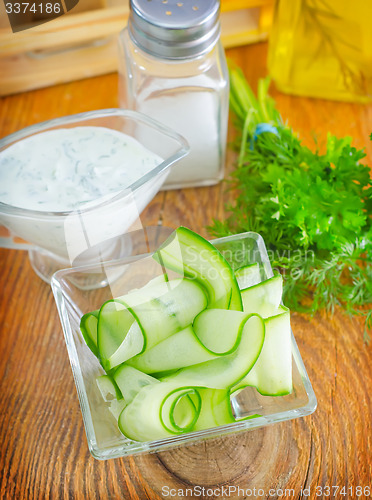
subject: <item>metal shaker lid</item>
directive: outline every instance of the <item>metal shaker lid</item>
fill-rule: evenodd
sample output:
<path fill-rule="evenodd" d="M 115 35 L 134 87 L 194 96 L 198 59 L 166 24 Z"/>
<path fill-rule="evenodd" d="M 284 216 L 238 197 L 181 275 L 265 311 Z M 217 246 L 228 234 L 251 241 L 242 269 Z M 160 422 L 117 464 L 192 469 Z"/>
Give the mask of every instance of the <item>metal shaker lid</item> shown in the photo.
<path fill-rule="evenodd" d="M 130 14 L 128 24 L 128 30 L 131 38 L 136 45 L 146 52 L 154 56 L 168 59 L 189 58 L 205 53 L 216 43 L 220 34 L 219 12 L 220 4 L 219 0 L 130 0 Z"/>

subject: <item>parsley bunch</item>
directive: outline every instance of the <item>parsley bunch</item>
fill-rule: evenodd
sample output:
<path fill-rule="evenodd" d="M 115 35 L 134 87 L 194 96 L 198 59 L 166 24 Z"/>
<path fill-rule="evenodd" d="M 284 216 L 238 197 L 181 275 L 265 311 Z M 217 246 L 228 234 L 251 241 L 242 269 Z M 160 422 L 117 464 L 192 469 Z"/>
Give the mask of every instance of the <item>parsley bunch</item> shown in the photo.
<path fill-rule="evenodd" d="M 372 324 L 372 188 L 369 168 L 360 162 L 365 156 L 364 151 L 352 147 L 350 137 L 339 139 L 328 133 L 326 154 L 319 154 L 302 145 L 300 140 L 288 126 L 284 125 L 272 99 L 268 95 L 269 80 L 260 80 L 256 98 L 240 70 L 236 69 L 230 71 L 231 93 L 231 108 L 236 118 L 236 127 L 241 133 L 237 143 L 239 154 L 237 166 L 232 175 L 231 186 L 237 193 L 233 203 L 226 207 L 230 215 L 223 221 L 215 220 L 208 230 L 217 237 L 248 231 L 258 231 L 264 238 L 273 266 L 284 274 L 284 303 L 293 310 L 313 314 L 322 309 L 333 312 L 335 306 L 341 306 L 348 314 L 365 316 L 365 339 Z"/>

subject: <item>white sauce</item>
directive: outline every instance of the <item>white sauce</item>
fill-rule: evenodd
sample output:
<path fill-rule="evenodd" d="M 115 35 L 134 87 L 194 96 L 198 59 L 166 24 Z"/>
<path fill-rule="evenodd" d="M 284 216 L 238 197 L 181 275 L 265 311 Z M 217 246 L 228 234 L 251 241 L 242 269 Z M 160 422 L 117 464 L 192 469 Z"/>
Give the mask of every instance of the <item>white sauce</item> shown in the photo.
<path fill-rule="evenodd" d="M 159 156 L 148 150 L 132 137 L 117 131 L 102 127 L 91 127 L 87 126 L 68 129 L 59 129 L 37 134 L 14 144 L 0 153 L 0 202 L 26 209 L 32 210 L 61 212 L 73 210 L 83 204 L 109 197 L 128 187 L 163 161 Z"/>

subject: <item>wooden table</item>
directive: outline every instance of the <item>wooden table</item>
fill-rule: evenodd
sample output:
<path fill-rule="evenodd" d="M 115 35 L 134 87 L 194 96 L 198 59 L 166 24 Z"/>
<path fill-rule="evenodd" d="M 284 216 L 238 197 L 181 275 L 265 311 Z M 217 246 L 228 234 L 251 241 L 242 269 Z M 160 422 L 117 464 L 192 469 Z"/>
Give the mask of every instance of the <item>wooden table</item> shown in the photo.
<path fill-rule="evenodd" d="M 76 392 L 56 308 L 50 288 L 33 273 L 25 252 L 0 249 L 0 499 L 103 499 L 110 498 L 138 499 L 181 498 L 194 491 L 194 498 L 369 498 L 365 491 L 360 495 L 356 487 L 372 486 L 372 397 L 372 346 L 363 343 L 362 322 L 350 320 L 338 312 L 331 320 L 318 316 L 311 320 L 298 314 L 292 314 L 292 327 L 318 399 L 318 408 L 313 415 L 262 429 L 161 453 L 100 462 L 91 457 L 88 450 Z M 117 106 L 117 75 L 113 74 L 5 98 L 0 101 L 0 137 L 4 136 L 30 124 L 72 113 Z M 320 144 L 324 143 L 327 131 L 340 135 L 352 135 L 356 147 L 366 146 L 369 160 L 372 164 L 372 148 L 368 137 L 372 129 L 372 107 L 285 96 L 272 91 L 282 115 L 309 145 L 314 131 Z M 182 224 L 207 236 L 206 226 L 214 216 L 223 216 L 224 186 L 164 192 L 158 194 L 142 216 L 144 225 L 161 223 L 172 228 Z M 228 55 L 242 67 L 253 86 L 265 73 L 266 43 L 228 51 Z M 334 497 L 331 488 L 339 486 L 339 491 Z"/>

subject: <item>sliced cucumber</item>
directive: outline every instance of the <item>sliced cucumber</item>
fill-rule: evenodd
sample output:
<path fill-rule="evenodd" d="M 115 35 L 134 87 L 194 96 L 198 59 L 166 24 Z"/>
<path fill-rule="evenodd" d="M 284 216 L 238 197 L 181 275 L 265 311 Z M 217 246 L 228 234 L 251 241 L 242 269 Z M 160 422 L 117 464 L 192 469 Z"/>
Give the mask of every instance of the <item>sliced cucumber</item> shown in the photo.
<path fill-rule="evenodd" d="M 127 364 L 147 373 L 155 373 L 166 371 L 175 370 L 208 361 L 233 352 L 237 347 L 241 338 L 242 329 L 247 321 L 248 315 L 239 311 L 228 311 L 220 309 L 208 309 L 203 311 L 195 318 L 193 327 L 190 326 L 174 334 L 143 353 L 129 360 Z"/>
<path fill-rule="evenodd" d="M 260 267 L 258 263 L 253 263 L 255 264 L 250 264 L 246 266 L 241 267 L 235 271 L 235 276 L 237 280 L 240 289 L 242 290 L 257 284 L 261 282 Z"/>
<path fill-rule="evenodd" d="M 97 311 L 86 314 L 81 321 L 82 334 L 90 348 L 99 358 L 108 375 L 99 377 L 97 383 L 106 406 L 117 417 L 120 430 L 128 438 L 140 441 L 151 441 L 231 423 L 259 416 L 235 418 L 231 405 L 231 397 L 248 385 L 256 387 L 262 395 L 279 396 L 292 392 L 291 347 L 291 335 L 288 310 L 280 305 L 282 296 L 282 277 L 278 275 L 258 284 L 260 272 L 258 264 L 243 267 L 234 273 L 222 255 L 208 242 L 188 229 L 180 227 L 154 254 L 154 259 L 184 277 L 169 281 L 167 273 L 156 277 L 143 287 L 107 302 Z"/>
<path fill-rule="evenodd" d="M 133 332 L 137 334 L 133 340 L 133 335 L 127 335 L 135 321 L 134 317 L 122 303 L 116 300 L 111 300 L 103 304 L 99 312 L 98 321 L 98 326 L 97 345 L 99 354 L 99 358 L 104 369 L 108 371 L 125 360 L 137 354 L 142 350 L 144 343 L 142 331 L 139 337 L 136 328 Z M 130 349 L 124 349 L 124 355 L 119 359 L 109 360 L 125 341 L 125 347 L 130 347 Z"/>
<path fill-rule="evenodd" d="M 193 429 L 195 431 L 206 429 L 222 425 L 233 423 L 236 421 L 232 413 L 230 401 L 230 395 L 229 390 L 199 388 L 198 391 L 201 397 L 201 411 Z"/>
<path fill-rule="evenodd" d="M 107 407 L 117 422 L 120 414 L 126 405 L 126 403 L 118 387 L 114 381 L 110 376 L 106 375 L 102 375 L 96 379 L 97 385 L 99 389 L 103 399 L 107 403 Z"/>
<path fill-rule="evenodd" d="M 241 291 L 244 311 L 248 313 L 255 313 L 259 314 L 264 318 L 272 316 L 277 310 L 282 300 L 283 282 L 283 277 L 279 274 L 275 276 L 255 285 Z"/>
<path fill-rule="evenodd" d="M 196 386 L 219 389 L 227 389 L 238 383 L 250 370 L 256 361 L 261 351 L 265 336 L 265 326 L 261 317 L 257 315 L 249 315 L 245 317 L 245 323 L 241 331 L 239 345 L 233 353 L 218 357 L 218 358 L 181 369 L 175 373 L 161 379 L 162 381 L 171 382 L 180 385 Z M 224 311 L 227 313 L 237 313 L 232 311 Z"/>
<path fill-rule="evenodd" d="M 252 369 L 238 385 L 238 389 L 248 386 L 252 386 L 256 387 L 260 394 L 268 396 L 280 396 L 292 393 L 292 356 L 291 341 L 290 314 L 288 309 L 281 305 L 277 312 L 278 314 L 266 319 L 265 320 L 265 341 L 261 352 L 255 364 Z"/>
<path fill-rule="evenodd" d="M 155 378 L 150 376 L 130 366 L 123 364 L 114 371 L 113 377 L 127 405 L 129 405 L 136 396 L 140 391 L 140 390 L 149 385 L 157 384 L 160 382 Z"/>
<path fill-rule="evenodd" d="M 207 307 L 207 297 L 204 289 L 197 281 L 186 278 L 181 279 L 175 279 L 165 283 L 159 284 L 155 289 L 151 288 L 153 296 L 146 301 L 138 300 L 138 296 L 129 295 L 122 299 L 118 299 L 136 319 L 145 337 L 145 348 L 149 349 L 171 335 L 191 324 L 196 315 Z"/>
<path fill-rule="evenodd" d="M 123 341 L 114 353 L 110 357 L 109 359 L 105 361 L 105 365 L 107 370 L 111 370 L 135 356 L 143 350 L 144 344 L 144 338 L 143 333 L 140 327 L 135 320 L 130 327 Z"/>
<path fill-rule="evenodd" d="M 145 387 L 139 392 L 130 405 L 125 408 L 121 414 L 118 422 L 119 428 L 124 435 L 131 439 L 138 441 L 149 441 L 173 436 L 177 434 L 188 432 L 192 429 L 199 415 L 201 404 L 200 397 L 196 389 L 192 387 L 180 387 L 174 384 L 162 383 Z"/>
<path fill-rule="evenodd" d="M 172 370 L 176 370 L 194 364 L 200 363 L 217 357 L 206 349 L 195 334 L 192 327 L 188 327 L 172 335 L 155 346 L 151 349 L 147 350 L 143 353 L 129 360 L 128 364 L 146 373 L 157 373 Z"/>
<path fill-rule="evenodd" d="M 162 423 L 167 430 L 171 432 L 178 433 L 187 432 L 192 429 L 200 413 L 201 403 L 201 399 L 199 393 L 196 388 L 190 387 L 177 387 L 164 399 L 160 407 Z"/>
<path fill-rule="evenodd" d="M 96 382 L 101 394 L 104 401 L 109 402 L 116 400 L 122 399 L 123 397 L 117 385 L 109 375 L 104 375 L 97 377 Z"/>
<path fill-rule="evenodd" d="M 235 351 L 240 342 L 243 329 L 251 314 L 238 311 L 230 311 L 219 309 L 207 309 L 201 313 L 195 318 L 193 326 L 196 335 L 205 348 L 214 354 L 229 354 Z"/>
<path fill-rule="evenodd" d="M 126 406 L 126 403 L 124 399 L 117 400 L 115 399 L 109 403 L 108 408 L 108 409 L 115 419 L 117 422 L 123 410 Z"/>
<path fill-rule="evenodd" d="M 114 300 L 106 302 L 100 310 L 98 322 L 98 348 L 102 365 L 105 369 L 109 370 L 157 344 L 167 337 L 191 324 L 195 316 L 207 306 L 207 297 L 203 287 L 195 281 L 186 278 L 157 283 L 153 286 L 145 288 Z"/>
<path fill-rule="evenodd" d="M 185 227 L 179 227 L 153 255 L 154 259 L 166 268 L 177 272 L 182 275 L 194 278 L 201 282 L 208 292 L 209 302 L 208 307 L 212 308 L 233 309 L 242 311 L 242 305 L 239 287 L 233 271 L 225 259 L 221 254 L 213 245 L 203 238 Z"/>
<path fill-rule="evenodd" d="M 99 310 L 98 310 L 87 313 L 81 319 L 80 325 L 80 329 L 84 339 L 87 345 L 96 357 L 100 356 L 99 355 L 97 345 L 97 330 Z"/>

